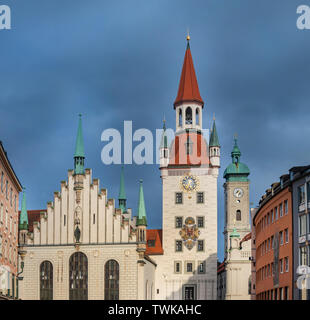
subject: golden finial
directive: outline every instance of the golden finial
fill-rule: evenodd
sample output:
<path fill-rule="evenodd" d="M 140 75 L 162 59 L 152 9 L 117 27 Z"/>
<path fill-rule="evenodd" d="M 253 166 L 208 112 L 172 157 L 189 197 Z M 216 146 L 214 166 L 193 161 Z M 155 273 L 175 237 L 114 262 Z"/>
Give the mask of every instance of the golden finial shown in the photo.
<path fill-rule="evenodd" d="M 236 132 L 234 135 L 234 140 L 237 140 L 238 136 Z"/>
<path fill-rule="evenodd" d="M 215 113 L 213 113 L 213 121 L 215 121 Z"/>
<path fill-rule="evenodd" d="M 187 41 L 189 41 L 190 40 L 189 29 L 188 27 L 187 29 Z"/>

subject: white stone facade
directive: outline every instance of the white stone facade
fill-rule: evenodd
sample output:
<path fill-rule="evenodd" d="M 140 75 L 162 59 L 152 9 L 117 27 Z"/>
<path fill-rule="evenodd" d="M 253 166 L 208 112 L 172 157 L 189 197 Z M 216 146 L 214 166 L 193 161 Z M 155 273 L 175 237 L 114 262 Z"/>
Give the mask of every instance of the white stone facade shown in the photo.
<path fill-rule="evenodd" d="M 85 169 L 85 175 L 74 175 L 73 169 L 68 171 L 68 182 L 61 182 L 61 192 L 55 192 L 53 202 L 49 202 L 47 208 L 47 215 L 43 212 L 40 218 L 40 222 L 34 223 L 34 229 L 32 234 L 28 234 L 28 239 L 26 243 L 21 245 L 24 267 L 22 275 L 24 279 L 20 282 L 20 299 L 40 299 L 40 266 L 43 261 L 51 261 L 53 268 L 53 300 L 69 299 L 69 260 L 72 254 L 79 252 L 86 254 L 88 265 L 88 299 L 105 299 L 104 292 L 105 285 L 104 272 L 105 265 L 108 260 L 116 260 L 119 266 L 119 299 L 144 299 L 146 295 L 145 290 L 148 290 L 148 296 L 153 298 L 155 289 L 155 265 L 151 259 L 140 258 L 137 249 L 135 219 L 132 219 L 130 208 L 123 214 L 120 209 L 116 209 L 114 200 L 107 198 L 107 191 L 99 188 L 99 181 L 91 178 L 91 169 Z M 81 235 L 78 243 L 74 236 L 75 219 L 79 219 Z M 77 182 L 83 187 L 77 190 Z"/>
<path fill-rule="evenodd" d="M 157 299 L 171 299 L 173 300 L 184 299 L 184 288 L 188 285 L 193 285 L 195 289 L 195 298 L 199 300 L 216 300 L 217 280 L 217 186 L 218 168 L 189 168 L 187 169 L 162 169 L 163 193 L 163 245 L 164 255 L 153 257 L 158 265 L 156 272 L 156 287 L 160 288 L 159 294 L 155 295 Z M 197 217 L 204 217 L 204 228 L 199 228 L 200 234 L 198 239 L 204 241 L 204 249 L 201 253 L 197 251 L 197 244 L 190 250 L 183 245 L 182 252 L 176 252 L 175 247 L 175 240 L 181 240 L 180 233 L 180 229 L 175 226 L 175 217 L 182 216 L 184 221 L 187 217 L 193 217 L 197 222 Z M 183 193 L 183 204 L 175 204 L 175 193 L 180 191 L 180 179 L 189 173 L 195 175 L 199 180 L 199 191 L 204 192 L 205 202 L 200 204 L 196 204 L 196 192 L 190 193 Z M 186 264 L 191 261 L 194 267 L 192 272 L 186 272 Z M 180 261 L 181 267 L 180 273 L 175 273 L 175 263 Z M 198 273 L 198 267 L 201 262 L 205 263 L 203 273 Z"/>

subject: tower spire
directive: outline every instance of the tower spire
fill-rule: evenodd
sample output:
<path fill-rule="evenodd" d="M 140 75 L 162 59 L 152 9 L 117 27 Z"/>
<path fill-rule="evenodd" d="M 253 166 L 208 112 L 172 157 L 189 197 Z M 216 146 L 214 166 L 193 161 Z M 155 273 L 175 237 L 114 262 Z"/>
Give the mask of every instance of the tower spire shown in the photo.
<path fill-rule="evenodd" d="M 178 92 L 176 99 L 174 103 L 174 109 L 183 102 L 197 102 L 203 106 L 204 103 L 200 95 L 198 84 L 195 71 L 192 57 L 189 43 L 190 39 L 189 33 L 187 36 L 187 46 L 184 60 Z"/>
<path fill-rule="evenodd" d="M 143 180 L 140 180 L 139 198 L 138 209 L 137 226 L 147 226 L 146 212 L 145 207 L 144 197 L 143 186 Z"/>
<path fill-rule="evenodd" d="M 120 183 L 119 198 L 118 196 L 119 204 L 119 208 L 122 209 L 123 212 L 126 211 L 126 199 L 127 201 L 125 189 L 124 172 L 124 166 L 122 166 L 121 171 Z"/>
<path fill-rule="evenodd" d="M 28 230 L 28 217 L 26 205 L 26 199 L 25 188 L 23 188 L 23 192 L 22 203 L 20 216 L 19 225 L 19 229 L 22 230 Z"/>
<path fill-rule="evenodd" d="M 84 158 L 85 160 L 84 145 L 82 129 L 82 120 L 81 118 L 82 116 L 83 115 L 79 114 L 79 121 L 77 134 L 75 150 L 74 157 L 74 170 L 75 174 L 84 174 Z"/>

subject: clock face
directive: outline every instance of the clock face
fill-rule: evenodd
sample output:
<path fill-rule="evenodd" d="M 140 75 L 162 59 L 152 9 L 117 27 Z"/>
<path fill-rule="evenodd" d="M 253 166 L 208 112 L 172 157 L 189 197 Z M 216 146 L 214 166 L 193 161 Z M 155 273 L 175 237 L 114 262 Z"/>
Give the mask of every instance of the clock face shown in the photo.
<path fill-rule="evenodd" d="M 241 188 L 238 188 L 234 189 L 234 196 L 237 198 L 241 198 L 243 195 L 243 190 Z"/>
<path fill-rule="evenodd" d="M 190 176 L 186 176 L 181 179 L 181 186 L 185 191 L 190 192 L 196 189 L 197 189 L 198 185 L 198 179 L 195 177 L 191 175 Z"/>

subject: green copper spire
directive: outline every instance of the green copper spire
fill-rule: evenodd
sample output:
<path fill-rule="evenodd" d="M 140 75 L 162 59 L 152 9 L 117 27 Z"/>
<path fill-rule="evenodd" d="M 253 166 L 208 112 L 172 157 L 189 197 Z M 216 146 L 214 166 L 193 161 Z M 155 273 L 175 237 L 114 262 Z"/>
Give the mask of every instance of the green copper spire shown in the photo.
<path fill-rule="evenodd" d="M 164 118 L 163 123 L 163 132 L 160 145 L 160 149 L 166 148 L 165 149 L 169 148 L 168 147 L 168 144 L 166 132 L 166 122 Z"/>
<path fill-rule="evenodd" d="M 241 156 L 241 152 L 237 144 L 237 137 L 235 136 L 234 140 L 235 142 L 232 152 L 231 151 L 232 162 L 235 163 L 239 162 L 239 160 Z"/>
<path fill-rule="evenodd" d="M 143 180 L 140 180 L 139 200 L 138 209 L 137 226 L 147 226 L 146 212 L 145 207 L 144 197 L 143 186 Z"/>
<path fill-rule="evenodd" d="M 218 147 L 220 146 L 219 141 L 219 140 L 216 127 L 215 120 L 214 118 L 213 125 L 213 126 L 210 138 L 209 145 L 211 147 Z"/>
<path fill-rule="evenodd" d="M 23 190 L 22 206 L 21 209 L 19 225 L 19 229 L 22 230 L 28 230 L 28 216 L 26 206 L 26 200 L 25 187 Z"/>
<path fill-rule="evenodd" d="M 250 170 L 246 164 L 240 162 L 241 152 L 238 146 L 237 142 L 237 138 L 235 135 L 234 140 L 234 146 L 232 152 L 231 151 L 232 162 L 226 169 L 224 172 L 224 178 L 228 181 L 248 181 L 248 175 L 250 174 Z"/>
<path fill-rule="evenodd" d="M 121 172 L 120 183 L 120 187 L 118 199 L 119 201 L 119 208 L 123 210 L 121 211 L 126 211 L 126 194 L 125 190 L 124 173 L 124 166 L 122 166 Z"/>
<path fill-rule="evenodd" d="M 75 174 L 84 174 L 84 158 L 85 160 L 84 146 L 82 130 L 82 124 L 81 113 L 79 116 L 79 122 L 77 135 L 75 151 L 74 158 L 74 170 Z"/>

